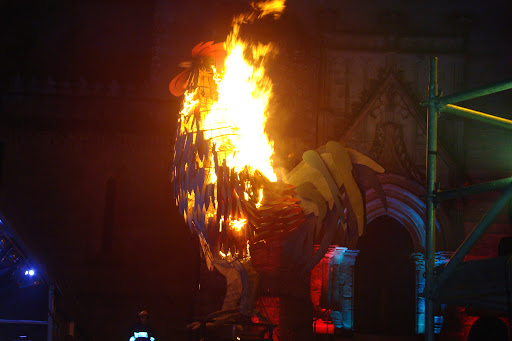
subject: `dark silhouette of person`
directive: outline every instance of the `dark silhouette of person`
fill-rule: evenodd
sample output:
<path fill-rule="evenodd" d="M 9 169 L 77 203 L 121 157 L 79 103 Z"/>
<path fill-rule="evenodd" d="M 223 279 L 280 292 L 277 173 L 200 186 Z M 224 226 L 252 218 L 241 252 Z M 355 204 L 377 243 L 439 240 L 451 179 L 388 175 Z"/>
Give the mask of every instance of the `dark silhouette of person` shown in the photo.
<path fill-rule="evenodd" d="M 156 341 L 156 339 L 153 331 L 149 324 L 149 314 L 147 310 L 143 309 L 138 312 L 137 316 L 138 320 L 137 324 L 131 329 L 130 335 L 128 341 Z"/>
<path fill-rule="evenodd" d="M 485 341 L 489 340 L 496 341 L 508 341 L 508 332 L 506 324 L 498 318 L 490 317 L 480 317 L 472 326 L 470 332 L 468 336 L 467 341 Z"/>

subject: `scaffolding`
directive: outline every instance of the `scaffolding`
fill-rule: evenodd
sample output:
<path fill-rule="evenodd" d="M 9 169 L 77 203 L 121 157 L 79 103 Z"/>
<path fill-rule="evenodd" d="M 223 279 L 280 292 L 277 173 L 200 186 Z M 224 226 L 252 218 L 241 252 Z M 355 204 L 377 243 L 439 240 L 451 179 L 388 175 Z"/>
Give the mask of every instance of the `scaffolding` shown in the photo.
<path fill-rule="evenodd" d="M 438 57 L 430 57 L 429 99 L 422 104 L 428 107 L 427 121 L 427 176 L 426 231 L 426 254 L 425 313 L 425 340 L 434 341 L 434 302 L 438 295 L 439 290 L 454 273 L 456 269 L 473 246 L 483 234 L 497 216 L 508 203 L 512 203 L 512 177 L 507 178 L 447 191 L 439 191 L 436 183 L 438 142 L 437 130 L 438 126 L 438 116 L 442 112 L 469 119 L 475 120 L 512 131 L 512 121 L 506 119 L 454 105 L 456 103 L 507 90 L 512 89 L 512 80 L 499 83 L 448 96 L 439 96 L 437 79 L 438 65 Z M 435 213 L 436 207 L 440 201 L 472 194 L 482 193 L 496 190 L 503 190 L 500 197 L 459 247 L 441 272 L 435 273 L 435 237 L 434 233 L 435 223 Z"/>

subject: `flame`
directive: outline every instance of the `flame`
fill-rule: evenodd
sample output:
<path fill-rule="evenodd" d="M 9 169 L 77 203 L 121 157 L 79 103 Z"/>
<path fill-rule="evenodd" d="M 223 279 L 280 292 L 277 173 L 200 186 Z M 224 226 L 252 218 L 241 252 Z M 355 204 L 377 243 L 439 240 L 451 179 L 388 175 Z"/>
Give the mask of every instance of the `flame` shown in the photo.
<path fill-rule="evenodd" d="M 274 1 L 270 0 L 272 1 L 262 1 L 257 3 L 253 3 L 252 5 L 253 7 L 261 12 L 259 16 L 260 18 L 267 15 L 272 14 L 277 19 L 284 10 L 285 8 L 285 1 L 283 0 Z"/>
<path fill-rule="evenodd" d="M 198 88 L 197 88 L 193 90 L 195 91 L 188 92 L 188 91 L 184 94 L 183 107 L 183 108 L 180 113 L 182 115 L 186 115 L 190 113 L 193 109 L 199 102 L 199 101 L 196 97 L 197 92 Z"/>
<path fill-rule="evenodd" d="M 261 207 L 261 204 L 263 200 L 263 189 L 260 188 L 258 192 L 259 196 L 258 201 L 255 206 L 258 208 Z"/>
<path fill-rule="evenodd" d="M 277 181 L 276 174 L 272 166 L 273 144 L 265 133 L 265 125 L 268 115 L 268 106 L 272 93 L 272 81 L 266 76 L 264 65 L 269 56 L 275 51 L 272 45 L 256 44 L 252 45 L 245 42 L 239 37 L 240 25 L 246 22 L 250 22 L 265 15 L 281 13 L 284 9 L 284 1 L 263 1 L 252 5 L 261 13 L 253 12 L 247 15 L 240 15 L 234 19 L 232 31 L 225 44 L 227 55 L 224 65 L 224 72 L 220 76 L 214 68 L 214 78 L 218 85 L 218 101 L 211 106 L 209 113 L 203 121 L 203 127 L 209 131 L 204 137 L 210 139 L 224 155 L 221 155 L 219 162 L 226 160 L 226 165 L 240 172 L 247 166 L 252 174 L 257 169 L 271 181 Z M 245 58 L 248 54 L 251 58 Z"/>
<path fill-rule="evenodd" d="M 219 251 L 219 253 L 222 257 L 223 258 L 230 258 L 232 256 L 230 251 L 229 250 L 227 254 L 223 253 L 225 252 Z"/>
<path fill-rule="evenodd" d="M 265 133 L 269 102 L 272 96 L 272 82 L 266 74 L 265 63 L 277 51 L 271 44 L 249 43 L 239 37 L 240 26 L 267 15 L 273 15 L 276 19 L 284 10 L 284 0 L 269 0 L 252 4 L 254 12 L 234 17 L 231 31 L 224 44 L 227 55 L 222 70 L 217 70 L 214 65 L 210 70 L 200 69 L 198 85 L 202 82 L 210 84 L 202 88 L 200 84 L 193 90 L 186 90 L 183 102 L 183 108 L 180 114 L 180 135 L 194 134 L 194 143 L 198 142 L 198 132 L 202 131 L 212 153 L 205 159 L 197 160 L 196 168 L 205 168 L 205 184 L 217 184 L 217 176 L 215 166 L 215 160 L 238 173 L 247 171 L 251 175 L 258 171 L 271 181 L 277 181 L 277 177 L 272 165 L 273 143 Z M 226 227 L 240 235 L 244 234 L 247 227 L 247 217 L 217 216 L 216 204 L 212 203 L 207 207 L 201 208 L 203 218 L 216 220 L 220 231 Z M 245 200 L 253 200 L 256 207 L 260 207 L 263 196 L 263 189 L 251 188 L 247 183 L 244 195 Z M 196 197 L 188 193 L 188 217 L 194 215 Z M 204 96 L 204 89 L 215 92 Z M 230 254 L 220 252 L 221 256 L 225 257 Z"/>
<path fill-rule="evenodd" d="M 219 98 L 203 121 L 204 127 L 206 129 L 205 138 L 210 139 L 225 154 L 220 157 L 225 159 L 228 167 L 234 168 L 238 173 L 247 166 L 253 171 L 258 170 L 272 181 L 276 181 L 276 175 L 273 169 L 271 159 L 273 152 L 273 144 L 264 132 L 267 118 L 267 107 L 271 95 L 272 85 L 269 79 L 265 77 L 264 67 L 250 65 L 244 57 L 245 46 L 243 42 L 236 40 L 228 51 L 228 56 L 225 63 L 225 71 L 218 85 Z M 269 48 L 260 46 L 253 52 L 257 55 L 264 55 Z"/>
<path fill-rule="evenodd" d="M 219 164 L 226 160 L 226 165 L 238 172 L 247 167 L 251 174 L 257 169 L 271 181 L 276 181 L 277 177 L 272 165 L 273 143 L 265 133 L 265 126 L 268 115 L 268 106 L 272 93 L 272 81 L 266 76 L 264 65 L 276 50 L 271 44 L 250 44 L 242 40 L 239 36 L 240 26 L 245 23 L 250 22 L 267 15 L 279 16 L 284 9 L 284 0 L 272 0 L 252 3 L 254 11 L 234 18 L 232 30 L 225 43 L 227 54 L 222 74 L 212 67 L 211 76 L 217 84 L 218 100 L 214 103 L 210 100 L 198 99 L 197 88 L 192 91 L 186 91 L 181 112 L 182 119 L 194 111 L 198 106 L 203 116 L 199 123 L 199 129 L 204 131 L 204 139 L 210 139 L 210 143 L 215 145 L 219 155 Z M 210 170 L 209 175 L 210 184 L 216 182 L 216 174 Z M 197 129 L 191 125 L 182 125 L 182 128 L 192 131 Z"/>
<path fill-rule="evenodd" d="M 236 220 L 231 220 L 229 224 L 230 228 L 231 228 L 237 231 L 241 231 L 242 228 L 246 225 L 247 221 L 247 219 L 243 218 L 242 219 Z"/>

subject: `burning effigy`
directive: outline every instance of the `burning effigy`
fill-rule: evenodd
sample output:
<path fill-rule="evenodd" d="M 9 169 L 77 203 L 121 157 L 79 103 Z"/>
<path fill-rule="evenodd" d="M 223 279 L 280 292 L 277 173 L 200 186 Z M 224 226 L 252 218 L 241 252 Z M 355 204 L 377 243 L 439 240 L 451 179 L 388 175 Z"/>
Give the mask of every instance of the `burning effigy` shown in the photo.
<path fill-rule="evenodd" d="M 253 303 L 257 285 L 258 271 L 251 263 L 251 249 L 267 242 L 294 239 L 298 246 L 291 257 L 291 262 L 302 267 L 301 271 L 307 274 L 324 255 L 335 234 L 341 234 L 344 244 L 353 245 L 363 230 L 365 222 L 364 189 L 371 187 L 382 192 L 375 174 L 385 170 L 366 156 L 337 142 L 332 141 L 317 149 L 303 153 L 303 161 L 287 174 L 278 178 L 273 167 L 273 142 L 264 131 L 269 112 L 269 102 L 272 96 L 272 82 L 266 73 L 265 65 L 277 50 L 272 44 L 248 43 L 239 36 L 240 26 L 270 15 L 277 19 L 284 9 L 284 0 L 252 3 L 252 12 L 235 17 L 231 32 L 224 43 L 203 42 L 193 48 L 191 60 L 179 65 L 186 69 L 171 81 L 169 88 L 172 95 L 184 97 L 176 134 L 172 169 L 173 190 L 177 206 L 191 230 L 199 237 L 203 257 L 209 269 L 216 268 L 227 278 L 228 289 L 222 311 L 239 314 L 250 315 L 254 313 Z M 320 246 L 313 256 L 312 251 L 314 238 L 321 240 Z M 226 320 L 217 318 L 217 324 Z"/>

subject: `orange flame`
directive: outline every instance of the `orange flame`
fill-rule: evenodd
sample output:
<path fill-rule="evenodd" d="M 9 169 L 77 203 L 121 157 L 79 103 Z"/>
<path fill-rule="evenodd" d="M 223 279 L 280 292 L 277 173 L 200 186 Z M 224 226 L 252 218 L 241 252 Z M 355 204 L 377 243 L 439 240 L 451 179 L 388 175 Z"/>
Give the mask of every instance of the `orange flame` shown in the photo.
<path fill-rule="evenodd" d="M 188 115 L 199 104 L 201 113 L 206 113 L 204 117 L 200 122 L 199 129 L 205 131 L 205 138 L 210 139 L 210 143 L 215 144 L 219 155 L 219 163 L 226 161 L 226 165 L 240 173 L 246 166 L 252 174 L 256 169 L 272 181 L 276 182 L 277 178 L 272 166 L 273 142 L 269 140 L 265 132 L 265 125 L 268 114 L 268 104 L 272 94 L 272 81 L 266 76 L 264 64 L 276 49 L 270 44 L 250 44 L 240 39 L 239 34 L 240 24 L 251 22 L 266 15 L 279 15 L 284 9 L 284 0 L 279 0 L 253 3 L 254 12 L 234 18 L 232 31 L 225 42 L 225 48 L 227 52 L 223 71 L 220 75 L 213 67 L 213 76 L 217 84 L 218 94 L 218 99 L 215 103 L 207 102 L 199 103 L 195 93 L 186 91 L 181 115 Z M 209 177 L 210 183 L 214 183 L 216 179 L 215 173 L 210 168 Z M 191 131 L 196 127 L 189 127 Z M 246 58 L 247 54 L 251 59 Z"/>
<path fill-rule="evenodd" d="M 228 167 L 232 167 L 238 172 L 248 167 L 251 172 L 258 170 L 271 181 L 276 181 L 277 178 L 272 166 L 273 143 L 269 139 L 265 133 L 265 125 L 268 113 L 267 107 L 272 94 L 272 81 L 266 76 L 264 64 L 274 50 L 270 44 L 265 45 L 261 44 L 251 45 L 239 38 L 239 30 L 241 24 L 269 14 L 280 14 L 284 9 L 284 1 L 266 1 L 253 4 L 254 8 L 261 12 L 257 14 L 253 13 L 239 16 L 233 20 L 233 29 L 225 44 L 227 55 L 224 65 L 224 71 L 222 75 L 217 75 L 219 100 L 211 106 L 210 111 L 203 121 L 203 129 L 209 129 L 210 133 L 205 134 L 205 138 L 210 138 L 224 154 L 219 162 L 225 159 Z M 245 56 L 248 52 L 252 59 L 248 60 Z"/>
<path fill-rule="evenodd" d="M 181 135 L 202 131 L 210 149 L 215 151 L 218 162 L 238 172 L 246 170 L 252 175 L 257 170 L 271 181 L 278 181 L 272 165 L 273 143 L 265 133 L 265 126 L 268 115 L 268 107 L 272 94 L 272 82 L 265 72 L 265 64 L 276 50 L 271 44 L 251 44 L 242 40 L 239 35 L 240 25 L 250 22 L 267 15 L 272 15 L 277 18 L 284 10 L 284 0 L 269 0 L 252 4 L 254 12 L 234 18 L 232 30 L 224 44 L 227 55 L 222 70 L 217 71 L 214 65 L 211 70 L 201 70 L 199 77 L 204 77 L 203 82 L 209 82 L 205 79 L 213 79 L 216 86 L 208 88 L 217 92 L 213 95 L 204 96 L 200 87 L 185 92 L 181 114 Z M 218 216 L 214 203 L 210 203 L 209 207 L 201 208 L 203 217 L 207 220 L 214 219 L 218 221 L 220 231 L 225 226 L 238 233 L 243 234 L 248 222 L 244 217 Z M 214 165 L 214 157 L 211 153 L 207 160 L 198 160 L 196 167 L 205 168 L 205 184 L 217 184 L 217 176 Z M 194 216 L 196 197 L 189 192 L 186 219 Z M 253 198 L 256 207 L 260 207 L 263 197 L 263 190 L 258 190 L 259 198 Z M 247 201 L 247 193 L 244 193 Z M 196 116 L 195 120 L 190 118 Z"/>
<path fill-rule="evenodd" d="M 263 1 L 256 3 L 252 3 L 253 8 L 257 9 L 257 10 L 261 11 L 260 15 L 258 17 L 260 18 L 269 14 L 274 15 L 274 18 L 279 18 L 285 8 L 285 1 L 283 0 L 282 1 L 278 0 L 274 1 L 270 0 L 271 1 Z"/>

